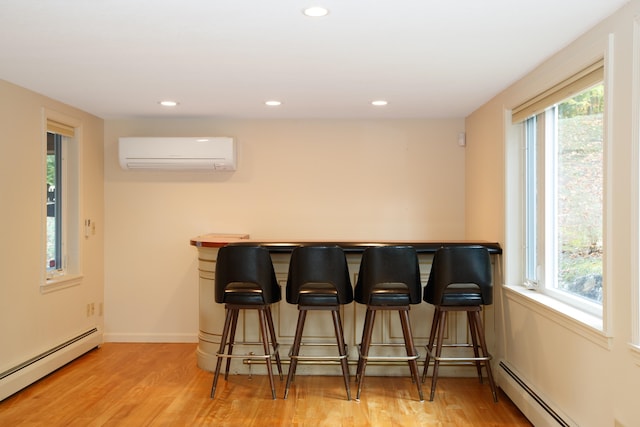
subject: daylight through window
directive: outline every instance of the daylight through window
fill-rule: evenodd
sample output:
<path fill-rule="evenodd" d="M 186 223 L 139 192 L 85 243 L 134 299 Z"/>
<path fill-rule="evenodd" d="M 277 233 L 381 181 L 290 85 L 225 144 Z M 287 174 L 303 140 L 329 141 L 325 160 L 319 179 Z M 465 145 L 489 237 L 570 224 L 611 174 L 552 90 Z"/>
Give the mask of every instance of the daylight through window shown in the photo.
<path fill-rule="evenodd" d="M 603 260 L 604 116 L 604 87 L 601 67 L 591 71 L 589 79 L 573 81 L 569 97 L 560 99 L 558 95 L 548 98 L 553 104 L 539 104 L 535 113 L 527 117 L 524 123 L 525 155 L 524 192 L 525 227 L 524 278 L 526 283 L 556 298 L 597 315 L 602 316 L 603 284 Z"/>
<path fill-rule="evenodd" d="M 47 241 L 46 267 L 48 272 L 63 270 L 63 265 L 62 261 L 63 257 L 63 218 L 64 212 L 62 206 L 63 195 L 62 176 L 62 135 L 49 132 L 47 132 L 47 166 L 46 177 L 47 199 L 46 203 L 47 219 L 46 229 Z"/>

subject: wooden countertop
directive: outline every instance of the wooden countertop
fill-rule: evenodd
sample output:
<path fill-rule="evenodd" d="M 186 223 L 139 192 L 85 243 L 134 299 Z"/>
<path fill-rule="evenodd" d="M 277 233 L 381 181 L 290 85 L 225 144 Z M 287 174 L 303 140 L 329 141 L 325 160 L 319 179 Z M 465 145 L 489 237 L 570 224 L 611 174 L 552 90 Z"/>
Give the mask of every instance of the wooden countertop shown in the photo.
<path fill-rule="evenodd" d="M 409 240 L 389 241 L 331 241 L 311 240 L 289 241 L 266 241 L 250 239 L 248 235 L 238 234 L 219 234 L 213 233 L 195 237 L 189 241 L 192 246 L 208 248 L 217 248 L 231 244 L 261 245 L 267 247 L 272 253 L 287 253 L 292 251 L 296 247 L 302 245 L 318 244 L 335 245 L 342 247 L 346 253 L 359 253 L 368 247 L 386 245 L 407 245 L 415 247 L 417 253 L 434 253 L 439 248 L 443 246 L 470 245 L 478 245 L 486 247 L 491 254 L 501 254 L 502 250 L 498 242 L 478 241 L 464 241 L 456 240 L 448 241 L 444 240 L 434 241 Z"/>
<path fill-rule="evenodd" d="M 212 233 L 195 237 L 190 240 L 190 245 L 198 247 L 220 247 L 225 246 L 230 243 L 235 243 L 241 241 L 249 241 L 249 235 L 245 234 L 226 234 Z"/>

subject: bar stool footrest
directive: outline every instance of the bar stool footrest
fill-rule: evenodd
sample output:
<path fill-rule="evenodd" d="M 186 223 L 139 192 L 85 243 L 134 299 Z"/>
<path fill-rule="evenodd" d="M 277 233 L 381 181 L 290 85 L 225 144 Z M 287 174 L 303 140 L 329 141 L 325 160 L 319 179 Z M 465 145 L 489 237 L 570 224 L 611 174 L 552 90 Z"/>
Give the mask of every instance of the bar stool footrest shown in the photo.
<path fill-rule="evenodd" d="M 369 361 L 396 361 L 398 362 L 403 361 L 407 361 L 416 360 L 420 358 L 420 354 L 416 352 L 416 355 L 410 356 L 379 356 L 363 355 L 361 351 L 361 345 L 358 345 L 358 353 L 360 358 Z M 376 347 L 392 347 L 405 348 L 404 344 L 371 344 L 369 347 L 370 349 Z"/>
<path fill-rule="evenodd" d="M 216 352 L 216 357 L 231 359 L 269 359 L 275 357 L 279 352 L 279 343 L 276 343 L 274 347 L 270 342 L 271 349 L 272 347 L 272 352 L 265 354 L 231 354 Z M 232 346 L 241 345 L 249 345 L 262 346 L 261 342 L 256 343 L 254 342 L 235 342 Z M 230 345 L 228 344 L 224 347 L 226 348 Z"/>
<path fill-rule="evenodd" d="M 334 361 L 338 362 L 344 359 L 348 359 L 348 347 L 345 343 L 343 350 L 344 355 L 314 355 L 292 355 L 293 346 L 289 349 L 288 357 L 291 359 L 295 359 L 299 361 Z M 300 347 L 339 347 L 334 343 L 300 343 Z"/>
<path fill-rule="evenodd" d="M 429 349 L 426 345 L 425 349 L 430 359 L 441 361 L 465 361 L 469 362 L 478 361 L 483 361 L 485 362 L 493 359 L 492 354 L 488 354 L 485 356 L 481 356 L 477 357 L 473 356 L 461 356 L 455 357 L 451 356 L 447 357 L 440 356 L 440 357 L 434 355 L 432 350 Z M 473 348 L 473 345 L 469 344 L 447 344 L 442 346 L 442 348 L 449 347 Z"/>

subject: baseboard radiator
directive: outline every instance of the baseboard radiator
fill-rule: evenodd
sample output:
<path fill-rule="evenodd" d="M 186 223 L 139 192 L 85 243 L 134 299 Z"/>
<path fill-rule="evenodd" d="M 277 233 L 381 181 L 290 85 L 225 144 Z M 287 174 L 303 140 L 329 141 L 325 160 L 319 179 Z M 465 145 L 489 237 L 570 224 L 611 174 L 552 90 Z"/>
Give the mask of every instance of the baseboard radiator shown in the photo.
<path fill-rule="evenodd" d="M 500 385 L 503 390 L 522 412 L 536 427 L 543 426 L 558 426 L 569 427 L 578 426 L 571 419 L 558 408 L 556 408 L 520 376 L 514 368 L 509 366 L 504 360 L 499 363 L 501 378 Z"/>
<path fill-rule="evenodd" d="M 40 354 L 25 361 L 5 371 L 0 373 L 0 401 L 12 395 L 45 376 L 94 348 L 102 344 L 102 333 L 97 328 L 93 328 Z"/>

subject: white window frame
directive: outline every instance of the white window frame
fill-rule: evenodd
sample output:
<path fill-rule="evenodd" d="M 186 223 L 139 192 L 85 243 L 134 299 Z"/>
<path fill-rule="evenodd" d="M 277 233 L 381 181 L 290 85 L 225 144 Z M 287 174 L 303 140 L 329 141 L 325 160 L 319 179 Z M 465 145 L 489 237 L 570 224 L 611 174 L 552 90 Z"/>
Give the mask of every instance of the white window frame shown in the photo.
<path fill-rule="evenodd" d="M 62 147 L 62 174 L 63 188 L 59 190 L 62 195 L 62 262 L 62 266 L 53 270 L 48 270 L 46 266 L 47 260 L 47 214 L 46 210 L 47 194 L 46 185 L 42 185 L 43 190 L 42 201 L 42 222 L 43 226 L 42 237 L 42 277 L 40 287 L 42 294 L 82 284 L 81 241 L 82 225 L 81 205 L 81 145 L 82 133 L 81 122 L 77 119 L 51 110 L 43 109 L 43 123 L 42 138 L 43 142 L 42 171 L 43 175 L 42 182 L 46 183 L 47 163 L 47 136 L 50 122 L 57 122 L 74 129 L 74 137 L 63 136 Z"/>
<path fill-rule="evenodd" d="M 611 247 L 609 243 L 610 227 L 607 214 L 611 205 L 610 175 L 611 171 L 609 149 L 610 131 L 607 126 L 607 118 L 610 113 L 610 82 L 606 70 L 610 63 L 605 57 L 605 71 L 604 75 L 605 97 L 604 161 L 603 237 L 605 252 L 603 260 L 603 297 L 601 315 L 594 315 L 590 310 L 580 309 L 564 300 L 557 298 L 553 292 L 538 292 L 538 284 L 526 280 L 525 262 L 527 238 L 525 224 L 526 211 L 525 207 L 526 201 L 523 189 L 526 181 L 525 144 L 525 127 L 523 117 L 512 121 L 514 111 L 504 109 L 505 137 L 505 192 L 506 196 L 505 229 L 506 236 L 504 254 L 504 291 L 507 298 L 521 304 L 526 305 L 543 316 L 576 332 L 604 348 L 610 348 L 610 326 L 607 321 L 610 308 L 608 302 L 611 300 L 606 282 L 610 265 L 607 255 L 607 248 Z M 544 203 L 544 199 L 538 201 Z"/>
<path fill-rule="evenodd" d="M 640 52 L 635 48 L 633 52 L 632 85 L 632 120 L 631 151 L 633 160 L 631 171 L 632 180 L 631 191 L 632 218 L 631 223 L 631 244 L 630 259 L 632 284 L 631 289 L 631 303 L 632 329 L 629 345 L 638 365 L 640 366 L 640 243 Z M 640 46 L 640 17 L 635 17 L 633 28 L 633 43 L 634 47 Z"/>
<path fill-rule="evenodd" d="M 558 224 L 557 220 L 558 214 L 555 204 L 557 187 L 557 160 L 555 151 L 545 149 L 550 146 L 546 142 L 540 154 L 544 159 L 538 170 L 538 177 L 543 177 L 542 185 L 544 189 L 544 199 L 537 208 L 539 212 L 544 212 L 544 218 L 541 225 L 542 231 L 538 236 L 538 263 L 541 271 L 538 275 L 540 280 L 539 289 L 546 294 L 558 300 L 575 307 L 580 310 L 600 318 L 603 316 L 603 305 L 579 297 L 556 287 L 557 283 L 545 283 L 545 278 L 558 278 L 558 250 L 556 237 Z M 538 121 L 536 131 L 538 135 L 544 133 L 544 141 L 554 141 L 557 137 L 557 109 L 555 106 L 543 111 L 542 118 Z M 604 159 L 601 167 L 605 169 Z M 529 228 L 525 222 L 525 231 Z M 526 179 L 524 185 L 528 185 Z M 604 275 L 604 263 L 602 274 Z M 603 203 L 603 212 L 605 207 Z"/>

